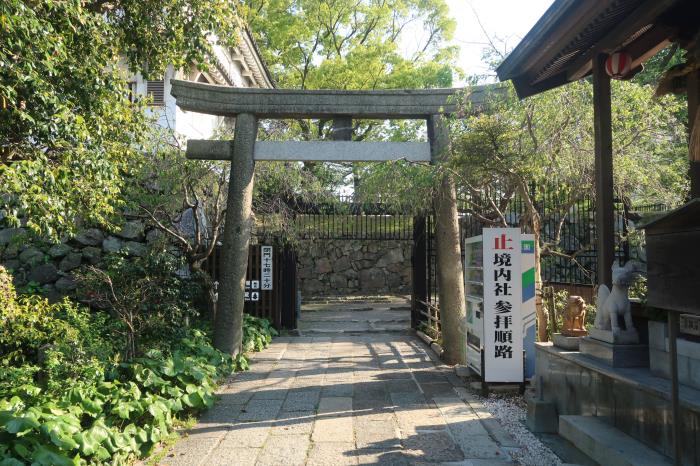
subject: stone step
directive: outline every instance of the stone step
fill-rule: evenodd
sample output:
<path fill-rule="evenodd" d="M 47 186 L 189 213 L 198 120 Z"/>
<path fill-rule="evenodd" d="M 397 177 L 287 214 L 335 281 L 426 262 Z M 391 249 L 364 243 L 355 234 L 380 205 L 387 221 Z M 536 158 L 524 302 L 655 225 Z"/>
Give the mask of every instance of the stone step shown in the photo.
<path fill-rule="evenodd" d="M 592 416 L 560 415 L 559 420 L 559 435 L 568 440 L 593 460 L 604 466 L 657 466 L 672 465 L 671 459 L 659 453 L 642 443 L 596 417 Z"/>
<path fill-rule="evenodd" d="M 410 318 L 389 318 L 367 319 L 345 319 L 323 318 L 306 317 L 302 317 L 298 322 L 311 323 L 319 323 L 323 322 L 334 323 L 361 323 L 359 322 L 376 324 L 379 323 L 403 323 L 410 322 Z"/>
<path fill-rule="evenodd" d="M 350 334 L 354 335 L 361 334 L 378 334 L 376 333 L 385 334 L 411 334 L 412 330 L 405 328 L 376 328 L 352 330 L 353 329 L 344 330 L 317 328 L 310 328 L 308 329 L 299 329 L 300 336 L 321 335 L 333 335 Z"/>
<path fill-rule="evenodd" d="M 410 314 L 411 310 L 410 307 L 385 307 L 371 306 L 355 307 L 357 306 L 349 307 L 343 307 L 335 305 L 336 306 L 325 306 L 321 307 L 313 306 L 302 306 L 301 311 L 303 313 L 332 312 L 356 312 L 360 313 L 373 311 L 378 312 L 400 312 Z"/>
<path fill-rule="evenodd" d="M 380 303 L 384 304 L 389 303 L 406 303 L 410 302 L 410 298 L 407 296 L 401 296 L 391 295 L 381 296 L 351 295 L 349 296 L 313 296 L 309 297 L 305 296 L 302 299 L 304 304 L 337 304 L 362 302 L 371 303 Z"/>

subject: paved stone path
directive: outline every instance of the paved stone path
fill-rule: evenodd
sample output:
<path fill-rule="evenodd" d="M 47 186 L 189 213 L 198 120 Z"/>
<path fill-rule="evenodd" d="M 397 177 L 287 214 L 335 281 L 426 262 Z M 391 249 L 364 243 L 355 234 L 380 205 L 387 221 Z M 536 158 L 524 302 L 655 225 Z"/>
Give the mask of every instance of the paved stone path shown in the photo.
<path fill-rule="evenodd" d="M 512 465 L 508 451 L 519 448 L 498 423 L 461 385 L 450 369 L 435 362 L 424 345 L 415 336 L 395 334 L 277 337 L 268 349 L 252 356 L 251 371 L 237 374 L 222 387 L 219 400 L 187 435 L 177 442 L 160 463 L 170 465 L 358 465 L 376 464 L 399 465 L 409 464 Z"/>

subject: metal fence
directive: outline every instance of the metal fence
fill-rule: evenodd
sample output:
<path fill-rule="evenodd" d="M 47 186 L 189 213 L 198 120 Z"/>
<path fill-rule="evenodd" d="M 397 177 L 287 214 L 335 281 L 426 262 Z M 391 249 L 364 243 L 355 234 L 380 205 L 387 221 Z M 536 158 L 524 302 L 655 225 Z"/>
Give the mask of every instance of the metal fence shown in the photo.
<path fill-rule="evenodd" d="M 595 201 L 589 197 L 575 198 L 568 194 L 557 191 L 538 189 L 536 197 L 532 186 L 534 202 L 541 219 L 541 240 L 550 244 L 553 252 L 542 256 L 541 265 L 543 282 L 583 285 L 591 285 L 597 283 L 597 262 L 595 212 Z M 640 213 L 660 212 L 668 210 L 672 207 L 662 203 L 631 206 L 616 199 L 614 221 L 615 245 L 615 258 L 623 263 L 630 259 L 629 231 L 632 220 L 638 219 Z M 514 227 L 519 226 L 521 218 L 526 213 L 526 207 L 520 195 L 512 195 L 503 212 L 507 225 Z M 461 233 L 463 238 L 479 235 L 485 224 L 479 221 L 473 215 L 464 214 L 461 219 Z"/>
<path fill-rule="evenodd" d="M 296 328 L 296 309 L 298 288 L 297 283 L 296 252 L 291 248 L 274 244 L 273 261 L 273 289 L 269 291 L 258 291 L 258 299 L 246 298 L 244 312 L 254 316 L 268 319 L 278 330 L 284 328 L 291 329 Z M 247 273 L 246 280 L 247 285 L 253 281 L 261 279 L 261 244 L 252 244 L 249 248 Z M 221 267 L 223 250 L 223 246 L 217 246 L 213 253 L 204 264 L 204 270 L 208 272 L 212 279 L 218 282 L 220 287 L 233 285 L 221 282 Z M 249 293 L 254 292 L 251 287 Z"/>
<path fill-rule="evenodd" d="M 435 251 L 434 220 L 431 216 L 417 217 L 410 213 L 410 207 L 403 208 L 387 205 L 381 202 L 358 202 L 351 196 L 341 196 L 326 202 L 301 204 L 295 203 L 292 221 L 295 239 L 302 240 L 345 239 L 350 240 L 397 240 L 416 241 L 416 226 L 420 230 L 425 229 L 425 241 L 421 242 L 425 255 L 425 272 L 418 273 L 418 279 L 427 281 L 424 299 L 427 305 L 437 306 L 436 256 Z M 590 198 L 576 198 L 560 189 L 547 190 L 531 186 L 532 195 L 542 223 L 541 234 L 542 240 L 551 244 L 555 253 L 545 254 L 541 257 L 542 276 L 544 283 L 589 286 L 597 282 L 597 264 L 595 210 L 594 201 Z M 635 213 L 661 212 L 671 208 L 663 203 L 638 205 L 633 207 L 618 201 L 615 205 L 615 254 L 617 259 L 624 262 L 630 257 L 628 234 L 630 219 L 638 218 Z M 507 226 L 518 226 L 527 207 L 519 195 L 504 195 L 500 197 L 497 188 L 489 188 L 489 193 L 483 193 L 482 200 L 489 199 L 500 207 Z M 460 231 L 462 239 L 481 234 L 482 228 L 488 225 L 481 222 L 462 204 L 460 208 Z M 484 207 L 481 211 L 486 212 L 491 208 L 484 200 Z"/>
<path fill-rule="evenodd" d="M 293 212 L 289 223 L 295 239 L 302 240 L 329 240 L 336 239 L 359 240 L 413 240 L 413 216 L 409 210 L 387 205 L 381 202 L 358 202 L 351 196 L 340 196 L 326 202 L 312 203 L 296 203 L 293 207 Z M 274 222 L 262 215 L 259 222 L 259 229 L 262 234 L 269 233 Z"/>

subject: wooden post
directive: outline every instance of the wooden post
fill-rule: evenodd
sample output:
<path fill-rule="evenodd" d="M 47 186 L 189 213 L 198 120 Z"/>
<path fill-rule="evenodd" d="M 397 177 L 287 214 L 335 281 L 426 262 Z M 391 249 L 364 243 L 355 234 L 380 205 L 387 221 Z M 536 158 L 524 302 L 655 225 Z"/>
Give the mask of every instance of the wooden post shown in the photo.
<path fill-rule="evenodd" d="M 672 430 L 672 445 L 674 465 L 679 466 L 682 464 L 682 452 L 680 436 L 681 434 L 680 411 L 679 394 L 678 369 L 677 340 L 679 329 L 679 314 L 674 311 L 668 311 L 668 334 L 669 348 L 670 368 L 671 390 L 671 400 L 672 414 L 671 418 Z"/>
<path fill-rule="evenodd" d="M 606 54 L 598 54 L 593 63 L 594 119 L 596 207 L 595 214 L 597 238 L 596 239 L 598 284 L 612 285 L 612 274 L 611 270 L 614 259 L 615 238 L 614 231 L 613 167 L 611 109 L 611 92 L 610 79 L 605 70 Z"/>
<path fill-rule="evenodd" d="M 687 76 L 688 117 L 689 121 L 689 136 L 691 136 L 696 125 L 700 125 L 700 122 L 696 121 L 697 113 L 700 106 L 700 70 L 695 70 Z M 695 148 L 689 147 L 689 154 L 690 156 L 689 165 L 690 192 L 689 197 L 692 199 L 700 197 L 700 148 L 696 147 Z M 694 130 L 700 131 L 700 126 Z M 691 145 L 694 143 L 691 139 Z"/>
<path fill-rule="evenodd" d="M 466 364 L 466 308 L 456 196 L 454 177 L 448 172 L 442 173 L 435 203 L 435 228 L 438 290 L 439 295 L 440 323 L 446 358 L 449 363 Z M 436 164 L 446 161 L 449 148 L 449 136 L 446 123 L 441 115 L 434 115 L 428 118 L 428 137 L 430 142 L 432 163 Z"/>
<path fill-rule="evenodd" d="M 257 120 L 254 114 L 242 113 L 236 119 L 232 153 L 225 226 L 223 234 L 223 242 L 222 267 L 217 315 L 214 330 L 214 346 L 223 352 L 234 355 L 241 351 L 245 285 L 252 220 L 252 200 L 254 177 L 254 149 L 257 132 Z"/>

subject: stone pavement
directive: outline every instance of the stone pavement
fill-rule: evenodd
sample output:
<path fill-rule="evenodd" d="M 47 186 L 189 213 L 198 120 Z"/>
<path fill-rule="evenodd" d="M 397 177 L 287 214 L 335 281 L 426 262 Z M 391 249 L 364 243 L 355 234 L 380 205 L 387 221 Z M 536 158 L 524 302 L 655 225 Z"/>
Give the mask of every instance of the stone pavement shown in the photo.
<path fill-rule="evenodd" d="M 450 369 L 439 364 L 420 341 L 412 335 L 387 334 L 344 335 L 276 338 L 268 349 L 252 356 L 250 371 L 234 375 L 220 390 L 219 400 L 162 460 L 161 465 L 363 465 L 372 464 L 405 465 L 411 464 L 498 465 L 512 464 L 508 453 L 520 448 L 474 397 L 466 391 Z"/>

